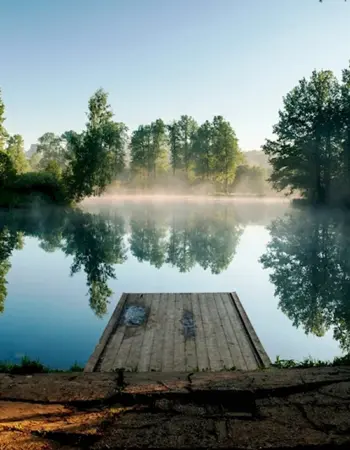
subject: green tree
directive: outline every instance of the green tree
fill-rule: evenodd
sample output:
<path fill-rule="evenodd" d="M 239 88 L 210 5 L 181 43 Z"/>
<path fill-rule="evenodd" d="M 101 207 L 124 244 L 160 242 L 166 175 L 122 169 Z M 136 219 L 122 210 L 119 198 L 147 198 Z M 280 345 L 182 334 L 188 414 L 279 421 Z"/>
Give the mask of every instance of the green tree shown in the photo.
<path fill-rule="evenodd" d="M 176 174 L 176 170 L 182 169 L 182 162 L 181 145 L 180 124 L 174 120 L 172 124 L 167 125 L 168 135 L 170 154 L 170 161 L 172 170 L 174 175 Z"/>
<path fill-rule="evenodd" d="M 193 149 L 193 156 L 195 164 L 195 171 L 198 176 L 204 180 L 212 180 L 215 168 L 214 164 L 215 160 L 214 158 L 213 135 L 213 125 L 209 121 L 205 121 L 198 129 L 194 136 Z"/>
<path fill-rule="evenodd" d="M 234 180 L 236 168 L 240 158 L 240 153 L 236 136 L 229 122 L 225 120 L 222 116 L 215 116 L 212 125 L 212 142 L 215 172 L 215 180 L 223 185 L 226 193 L 228 192 L 228 185 Z"/>
<path fill-rule="evenodd" d="M 232 188 L 234 191 L 242 193 L 250 193 L 259 195 L 263 195 L 265 191 L 268 186 L 267 181 L 267 172 L 264 168 L 257 166 L 251 166 L 244 164 L 237 166 L 236 174 Z"/>
<path fill-rule="evenodd" d="M 81 134 L 71 132 L 67 134 L 68 144 L 69 149 L 68 154 L 69 164 L 64 175 L 67 181 L 71 195 L 74 200 L 78 201 L 85 197 L 95 195 L 101 195 L 107 187 L 124 168 L 125 164 L 125 150 L 127 134 L 127 127 L 122 123 L 112 122 L 113 113 L 108 102 L 108 94 L 100 89 L 91 98 L 89 102 L 88 123 L 85 131 Z"/>
<path fill-rule="evenodd" d="M 8 153 L 4 151 L 0 151 L 0 188 L 2 188 L 6 187 L 10 185 L 14 179 L 16 175 L 16 172 L 13 166 L 13 163 Z"/>
<path fill-rule="evenodd" d="M 0 151 L 4 150 L 5 146 L 8 136 L 7 132 L 4 126 L 5 118 L 5 106 L 2 99 L 1 92 L 1 88 L 0 90 Z"/>
<path fill-rule="evenodd" d="M 194 118 L 183 114 L 178 122 L 181 146 L 181 153 L 182 165 L 185 171 L 186 175 L 188 175 L 193 157 L 193 143 L 196 132 L 198 128 L 198 125 Z"/>
<path fill-rule="evenodd" d="M 23 173 L 29 170 L 29 164 L 24 152 L 24 143 L 23 138 L 19 135 L 13 135 L 8 138 L 6 151 L 8 154 L 12 163 L 13 168 L 17 174 Z"/>
<path fill-rule="evenodd" d="M 344 186 L 345 190 L 344 195 L 348 197 L 350 194 L 350 64 L 348 68 L 343 70 L 342 74 L 341 95 L 341 122 L 343 134 L 343 155 L 344 177 Z"/>
<path fill-rule="evenodd" d="M 329 200 L 332 187 L 334 191 L 340 175 L 339 163 L 341 150 L 339 143 L 339 107 L 340 87 L 337 80 L 331 71 L 314 71 L 309 80 L 303 79 L 298 84 L 284 99 L 284 108 L 279 113 L 279 121 L 274 127 L 273 131 L 277 138 L 266 142 L 263 149 L 268 156 L 273 169 L 270 179 L 277 190 L 288 188 L 292 191 L 298 189 L 311 201 L 324 203 Z"/>
<path fill-rule="evenodd" d="M 54 134 L 55 133 L 47 132 L 42 136 L 38 139 L 37 150 L 37 154 L 40 155 L 40 160 L 38 164 L 38 167 L 43 170 L 46 170 L 47 166 L 54 161 L 62 171 L 65 167 L 67 162 L 67 158 L 66 151 L 63 138 Z"/>
<path fill-rule="evenodd" d="M 165 130 L 164 122 L 160 119 L 159 119 L 149 125 L 142 125 L 132 133 L 130 144 L 131 168 L 134 173 L 142 176 L 143 180 L 147 179 L 148 184 L 151 178 L 156 178 L 157 170 L 164 171 L 166 167 L 166 163 Z"/>

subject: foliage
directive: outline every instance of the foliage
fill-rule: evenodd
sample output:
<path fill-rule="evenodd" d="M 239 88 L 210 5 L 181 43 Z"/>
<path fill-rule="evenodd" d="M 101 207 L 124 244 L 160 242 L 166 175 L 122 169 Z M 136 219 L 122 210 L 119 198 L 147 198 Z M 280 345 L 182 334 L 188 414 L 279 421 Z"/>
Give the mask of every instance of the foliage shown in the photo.
<path fill-rule="evenodd" d="M 28 211 L 13 210 L 9 213 L 0 214 L 0 266 L 2 270 L 0 278 L 0 290 L 3 305 L 6 295 L 6 276 L 10 268 L 9 259 L 14 249 L 21 245 L 22 235 L 35 237 L 39 240 L 40 246 L 45 252 L 52 252 L 59 249 L 72 259 L 71 276 L 83 270 L 86 276 L 87 291 L 91 309 L 100 317 L 106 313 L 108 302 L 112 292 L 108 284 L 110 280 L 116 278 L 116 265 L 124 263 L 129 245 L 130 253 L 141 262 L 146 262 L 158 268 L 168 263 L 186 273 L 196 264 L 203 268 L 217 274 L 225 270 L 233 259 L 243 228 L 236 223 L 235 214 L 229 209 L 212 210 L 205 215 L 201 211 L 193 212 L 181 218 L 174 213 L 170 226 L 164 218 L 151 207 L 133 211 L 131 215 L 128 244 L 125 239 L 126 233 L 126 226 L 122 217 L 118 215 L 106 216 L 99 214 L 89 214 L 78 209 L 42 208 L 34 208 Z"/>
<path fill-rule="evenodd" d="M 0 188 L 5 188 L 5 187 L 10 185 L 15 178 L 16 174 L 12 161 L 8 153 L 4 151 L 0 151 Z"/>
<path fill-rule="evenodd" d="M 260 195 L 264 195 L 267 187 L 266 179 L 267 177 L 267 173 L 265 169 L 261 167 L 257 166 L 251 166 L 244 164 L 237 166 L 236 175 L 233 185 L 233 190 L 244 193 L 250 193 Z"/>
<path fill-rule="evenodd" d="M 1 88 L 0 91 L 0 153 L 3 149 L 4 151 L 6 141 L 8 136 L 7 132 L 4 126 L 5 116 L 5 106 L 2 99 L 1 94 Z"/>
<path fill-rule="evenodd" d="M 11 186 L 11 189 L 15 192 L 20 193 L 23 195 L 31 194 L 35 193 L 40 194 L 48 198 L 55 203 L 64 203 L 65 199 L 65 194 L 64 189 L 60 181 L 53 173 L 47 172 L 28 172 L 16 177 Z"/>
<path fill-rule="evenodd" d="M 270 280 L 275 286 L 275 294 L 279 299 L 279 307 L 293 322 L 294 327 L 303 327 L 306 333 L 311 333 L 317 336 L 322 336 L 332 328 L 334 337 L 344 351 L 350 352 L 350 257 L 349 248 L 350 224 L 347 216 L 335 211 L 319 211 L 299 210 L 287 215 L 282 219 L 275 220 L 270 227 L 271 237 L 266 253 L 260 258 L 264 268 L 271 269 Z"/>
<path fill-rule="evenodd" d="M 96 195 L 100 195 L 110 183 L 114 180 L 116 175 L 124 169 L 126 133 L 127 129 L 125 125 L 121 123 L 117 123 L 112 121 L 113 114 L 108 103 L 108 95 L 104 91 L 100 89 L 93 95 L 89 101 L 88 123 L 84 132 L 80 134 L 70 132 L 66 135 L 68 148 L 68 167 L 64 174 L 69 188 L 69 192 L 72 199 L 79 201 L 88 196 Z"/>
<path fill-rule="evenodd" d="M 11 161 L 13 169 L 16 174 L 20 174 L 24 173 L 29 170 L 29 164 L 26 158 L 24 151 L 24 145 L 23 138 L 19 135 L 9 136 L 7 143 L 6 151 Z"/>
<path fill-rule="evenodd" d="M 47 170 L 47 166 L 53 162 L 55 162 L 62 171 L 65 167 L 67 162 L 67 158 L 66 149 L 64 145 L 64 141 L 63 137 L 58 136 L 51 132 L 47 132 L 42 136 L 38 140 L 37 148 L 36 152 L 40 157 L 38 164 L 40 169 Z"/>
<path fill-rule="evenodd" d="M 138 129 L 133 132 L 130 144 L 131 166 L 132 172 L 140 174 L 148 179 L 151 177 L 156 178 L 157 172 L 163 170 L 166 166 L 165 132 L 165 127 L 164 122 L 160 119 L 159 119 L 149 125 L 141 125 Z"/>
<path fill-rule="evenodd" d="M 316 360 L 310 357 L 306 358 L 302 361 L 298 361 L 291 359 L 288 360 L 282 359 L 278 356 L 272 366 L 276 368 L 283 369 L 302 369 L 322 367 L 342 366 L 346 366 L 350 365 L 350 353 L 342 357 L 335 357 L 332 361 L 328 361 Z"/>
<path fill-rule="evenodd" d="M 350 193 L 350 74 L 349 69 L 345 69 L 340 83 L 330 70 L 314 71 L 309 80 L 303 78 L 295 88 L 290 91 L 284 99 L 284 108 L 279 113 L 279 122 L 274 126 L 275 140 L 268 140 L 263 148 L 268 157 L 273 169 L 270 179 L 275 187 L 280 190 L 288 188 L 292 191 L 299 189 L 310 202 L 317 203 L 325 203 L 337 201 L 344 201 Z"/>
<path fill-rule="evenodd" d="M 38 373 L 44 373 L 73 372 L 83 372 L 84 368 L 75 363 L 71 367 L 68 371 L 52 369 L 44 365 L 37 360 L 33 360 L 25 356 L 24 356 L 19 364 L 8 362 L 0 361 L 0 373 L 7 373 L 13 375 L 26 375 Z"/>

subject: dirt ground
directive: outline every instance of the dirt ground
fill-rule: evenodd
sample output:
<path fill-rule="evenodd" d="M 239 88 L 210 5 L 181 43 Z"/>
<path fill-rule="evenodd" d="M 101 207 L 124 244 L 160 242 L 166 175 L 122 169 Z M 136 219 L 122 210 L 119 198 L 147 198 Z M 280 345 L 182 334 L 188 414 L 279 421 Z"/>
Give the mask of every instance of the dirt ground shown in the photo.
<path fill-rule="evenodd" d="M 107 449 L 149 447 L 158 448 L 192 448 L 273 449 L 350 449 L 350 368 L 321 368 L 315 369 L 268 370 L 264 371 L 179 374 L 150 373 L 146 374 L 126 373 L 56 374 L 23 376 L 0 375 L 0 449 Z"/>

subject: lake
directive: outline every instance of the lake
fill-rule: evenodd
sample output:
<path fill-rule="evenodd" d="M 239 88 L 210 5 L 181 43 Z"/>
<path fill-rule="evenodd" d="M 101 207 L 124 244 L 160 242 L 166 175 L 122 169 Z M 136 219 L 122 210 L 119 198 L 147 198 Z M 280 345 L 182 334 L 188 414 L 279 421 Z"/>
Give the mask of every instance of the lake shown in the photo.
<path fill-rule="evenodd" d="M 236 291 L 262 343 L 270 358 L 299 359 L 309 356 L 319 359 L 331 359 L 348 351 L 350 344 L 350 216 L 339 212 L 318 212 L 292 208 L 286 201 L 177 199 L 124 197 L 85 202 L 79 210 L 37 209 L 30 211 L 0 212 L 0 353 L 0 360 L 18 362 L 26 355 L 54 368 L 68 369 L 74 362 L 84 365 L 92 352 L 117 303 L 122 292 L 185 292 Z"/>

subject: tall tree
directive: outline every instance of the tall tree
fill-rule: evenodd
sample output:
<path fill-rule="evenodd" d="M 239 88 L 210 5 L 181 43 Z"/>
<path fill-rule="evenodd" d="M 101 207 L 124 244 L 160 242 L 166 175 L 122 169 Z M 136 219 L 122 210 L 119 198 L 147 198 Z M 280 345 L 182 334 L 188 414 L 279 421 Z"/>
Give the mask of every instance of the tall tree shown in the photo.
<path fill-rule="evenodd" d="M 344 175 L 344 184 L 345 190 L 344 195 L 349 196 L 350 194 L 350 64 L 348 68 L 343 70 L 342 74 L 341 97 L 341 124 L 343 128 L 343 153 Z"/>
<path fill-rule="evenodd" d="M 181 143 L 180 128 L 178 121 L 173 121 L 171 124 L 167 125 L 169 143 L 171 167 L 174 175 L 176 174 L 176 170 L 182 169 L 181 147 Z"/>
<path fill-rule="evenodd" d="M 194 118 L 183 114 L 178 122 L 181 144 L 181 152 L 182 164 L 186 174 L 188 174 L 190 167 L 191 162 L 193 158 L 193 154 L 192 150 L 193 146 L 193 142 L 198 125 Z"/>
<path fill-rule="evenodd" d="M 300 190 L 313 202 L 324 202 L 328 200 L 333 186 L 339 178 L 339 154 L 341 150 L 339 143 L 339 125 L 338 116 L 340 89 L 339 83 L 331 71 L 314 71 L 309 80 L 303 79 L 298 84 L 284 99 L 284 108 L 279 113 L 279 122 L 275 125 L 273 130 L 277 138 L 266 142 L 263 149 L 268 156 L 273 169 L 270 179 L 277 190 L 288 188 L 292 191 L 296 189 Z"/>
<path fill-rule="evenodd" d="M 1 88 L 0 90 L 0 151 L 3 150 L 4 150 L 6 141 L 8 136 L 7 132 L 4 126 L 5 118 L 5 107 L 4 103 L 2 99 L 1 92 Z"/>
<path fill-rule="evenodd" d="M 193 147 L 193 156 L 195 164 L 195 170 L 197 175 L 206 180 L 211 180 L 214 173 L 214 169 L 213 138 L 213 126 L 208 120 L 200 126 L 195 134 L 194 138 Z"/>
<path fill-rule="evenodd" d="M 156 177 L 157 170 L 163 170 L 166 166 L 165 128 L 164 122 L 160 119 L 159 119 L 149 125 L 142 125 L 132 133 L 130 144 L 131 168 L 133 172 L 141 174 L 149 180 Z"/>
<path fill-rule="evenodd" d="M 224 185 L 224 189 L 227 194 L 228 190 L 228 185 L 234 180 L 236 168 L 240 158 L 240 154 L 238 146 L 238 141 L 234 131 L 229 122 L 225 120 L 222 116 L 215 116 L 212 125 L 212 142 L 214 158 L 215 176 L 216 180 Z"/>
<path fill-rule="evenodd" d="M 19 135 L 13 135 L 8 138 L 6 151 L 8 154 L 12 163 L 13 168 L 17 174 L 23 173 L 29 170 L 29 164 L 24 152 L 24 143 L 23 138 Z"/>
<path fill-rule="evenodd" d="M 78 201 L 87 196 L 97 195 L 101 195 L 106 188 L 124 168 L 125 164 L 125 150 L 127 135 L 127 127 L 122 123 L 112 122 L 113 113 L 108 102 L 108 94 L 100 89 L 89 99 L 89 106 L 88 119 L 86 130 L 82 134 L 70 133 L 66 136 L 68 139 L 68 144 L 70 151 L 68 152 L 69 164 L 65 174 L 69 185 L 69 189 L 72 197 Z"/>
<path fill-rule="evenodd" d="M 62 170 L 65 168 L 67 162 L 66 151 L 63 138 L 54 134 L 55 133 L 47 132 L 42 136 L 38 139 L 37 152 L 40 156 L 40 160 L 38 164 L 40 168 L 45 170 L 50 162 L 55 161 Z"/>

